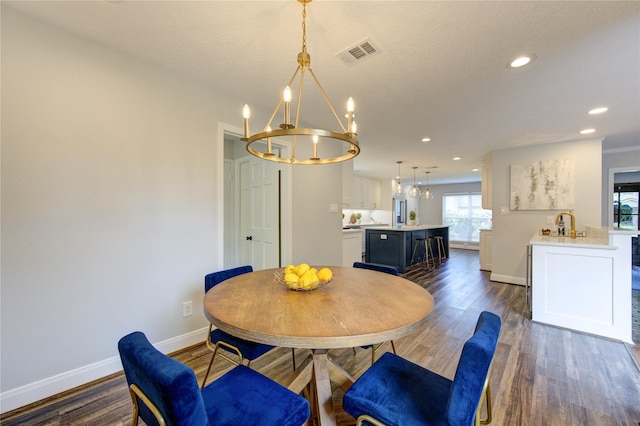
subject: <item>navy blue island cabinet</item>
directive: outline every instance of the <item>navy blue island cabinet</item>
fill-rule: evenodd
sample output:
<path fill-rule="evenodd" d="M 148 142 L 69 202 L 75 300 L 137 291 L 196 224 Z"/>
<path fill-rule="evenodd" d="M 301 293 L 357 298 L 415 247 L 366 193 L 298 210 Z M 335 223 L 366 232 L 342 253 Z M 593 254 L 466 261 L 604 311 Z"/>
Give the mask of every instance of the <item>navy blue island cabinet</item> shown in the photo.
<path fill-rule="evenodd" d="M 399 273 L 405 273 L 407 268 L 411 265 L 411 259 L 413 250 L 416 242 L 416 238 L 420 238 L 440 236 L 443 238 L 445 253 L 446 257 L 449 257 L 449 234 L 448 225 L 423 225 L 414 227 L 400 228 L 387 227 L 375 228 L 367 228 L 365 236 L 366 244 L 365 257 L 367 262 L 392 266 L 397 268 Z M 432 240 L 432 248 L 435 256 L 438 256 L 437 246 L 435 240 Z M 424 257 L 424 249 L 419 254 Z M 416 259 L 418 256 L 418 252 L 416 252 Z"/>

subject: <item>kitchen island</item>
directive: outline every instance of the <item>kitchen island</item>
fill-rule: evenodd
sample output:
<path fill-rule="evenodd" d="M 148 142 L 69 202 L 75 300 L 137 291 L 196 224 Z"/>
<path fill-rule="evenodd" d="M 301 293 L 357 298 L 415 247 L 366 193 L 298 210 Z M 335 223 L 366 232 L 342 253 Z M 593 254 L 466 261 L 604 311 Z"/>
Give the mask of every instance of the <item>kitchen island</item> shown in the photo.
<path fill-rule="evenodd" d="M 421 225 L 417 226 L 393 227 L 388 226 L 367 228 L 365 232 L 366 246 L 365 258 L 367 262 L 392 266 L 397 268 L 399 273 L 405 273 L 407 268 L 411 265 L 411 257 L 415 246 L 416 238 L 420 238 L 440 236 L 443 237 L 445 256 L 449 257 L 449 229 L 448 225 Z M 435 256 L 438 256 L 437 247 L 434 240 L 432 246 Z M 424 249 L 419 254 L 424 256 Z"/>
<path fill-rule="evenodd" d="M 529 242 L 532 248 L 531 290 L 532 294 L 531 302 L 532 320 L 627 342 L 631 342 L 631 296 L 631 238 L 639 232 L 607 228 L 587 227 L 587 237 L 571 238 L 565 237 L 534 235 Z"/>

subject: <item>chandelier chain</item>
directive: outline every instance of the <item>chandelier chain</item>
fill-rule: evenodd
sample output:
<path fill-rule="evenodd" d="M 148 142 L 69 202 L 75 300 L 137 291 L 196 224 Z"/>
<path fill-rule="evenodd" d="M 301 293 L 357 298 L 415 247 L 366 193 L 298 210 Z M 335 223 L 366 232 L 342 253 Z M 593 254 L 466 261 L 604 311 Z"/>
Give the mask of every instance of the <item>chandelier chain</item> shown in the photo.
<path fill-rule="evenodd" d="M 302 16 L 303 20 L 302 21 L 302 33 L 303 31 L 302 40 L 302 52 L 306 54 L 306 3 L 303 3 L 303 7 Z"/>

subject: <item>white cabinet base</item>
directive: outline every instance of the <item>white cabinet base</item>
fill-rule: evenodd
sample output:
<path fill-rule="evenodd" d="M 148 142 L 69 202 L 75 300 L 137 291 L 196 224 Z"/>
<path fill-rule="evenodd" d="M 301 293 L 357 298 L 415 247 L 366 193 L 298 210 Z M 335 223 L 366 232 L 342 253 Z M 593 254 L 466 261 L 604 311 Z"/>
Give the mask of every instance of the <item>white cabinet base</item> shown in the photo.
<path fill-rule="evenodd" d="M 342 266 L 347 267 L 351 267 L 355 261 L 362 261 L 362 245 L 363 247 L 362 231 L 358 229 L 355 230 L 343 231 L 343 239 Z"/>
<path fill-rule="evenodd" d="M 631 272 L 630 237 L 625 235 L 611 235 L 611 242 L 605 245 L 547 244 L 542 241 L 532 241 L 533 250 L 532 265 L 532 320 L 627 342 L 631 342 Z"/>

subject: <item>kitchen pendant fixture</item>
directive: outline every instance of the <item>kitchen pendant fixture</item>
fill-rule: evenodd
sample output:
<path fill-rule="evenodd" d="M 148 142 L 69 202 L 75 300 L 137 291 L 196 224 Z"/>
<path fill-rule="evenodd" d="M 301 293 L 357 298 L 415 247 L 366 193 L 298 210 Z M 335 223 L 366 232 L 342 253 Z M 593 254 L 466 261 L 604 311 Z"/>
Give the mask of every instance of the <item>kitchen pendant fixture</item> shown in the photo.
<path fill-rule="evenodd" d="M 351 159 L 360 153 L 359 143 L 357 139 L 357 127 L 354 118 L 354 101 L 350 96 L 346 103 L 347 117 L 347 127 L 344 126 L 310 65 L 310 56 L 307 52 L 306 43 L 306 5 L 313 0 L 296 0 L 303 5 L 302 18 L 302 49 L 297 58 L 297 67 L 285 89 L 263 131 L 251 135 L 249 123 L 250 111 L 248 104 L 243 107 L 244 131 L 244 136 L 242 140 L 246 142 L 246 148 L 248 152 L 257 157 L 267 160 L 283 163 L 312 165 L 337 163 Z M 329 130 L 310 128 L 299 128 L 301 104 L 304 79 L 306 71 L 310 73 L 325 101 L 328 105 L 342 131 L 336 132 Z M 272 138 L 279 138 L 291 140 L 291 154 L 286 158 L 282 157 L 277 153 L 283 150 L 273 149 Z M 292 97 L 291 86 L 298 74 L 300 74 L 295 121 L 291 122 L 291 105 Z M 307 144 L 308 152 L 314 152 L 308 159 L 302 159 L 296 158 L 296 150 L 298 142 Z M 281 105 L 283 105 L 284 118 L 278 129 L 272 130 L 271 125 Z M 343 146 L 339 152 L 334 148 L 322 150 L 324 143 L 339 141 Z M 331 153 L 323 158 L 323 151 Z"/>
<path fill-rule="evenodd" d="M 422 197 L 423 199 L 427 200 L 431 200 L 433 199 L 433 195 L 430 190 L 429 187 L 429 175 L 431 172 L 429 171 L 424 172 L 427 174 L 427 185 Z"/>
<path fill-rule="evenodd" d="M 393 186 L 392 194 L 396 197 L 404 196 L 405 194 L 405 190 L 401 182 L 400 177 L 400 166 L 402 163 L 402 161 L 397 161 L 398 166 L 398 170 L 397 181 Z"/>
<path fill-rule="evenodd" d="M 410 198 L 419 198 L 421 194 L 421 190 L 416 186 L 416 172 L 417 166 L 413 166 L 414 174 L 414 182 L 413 187 L 410 188 L 407 192 L 407 196 Z"/>

